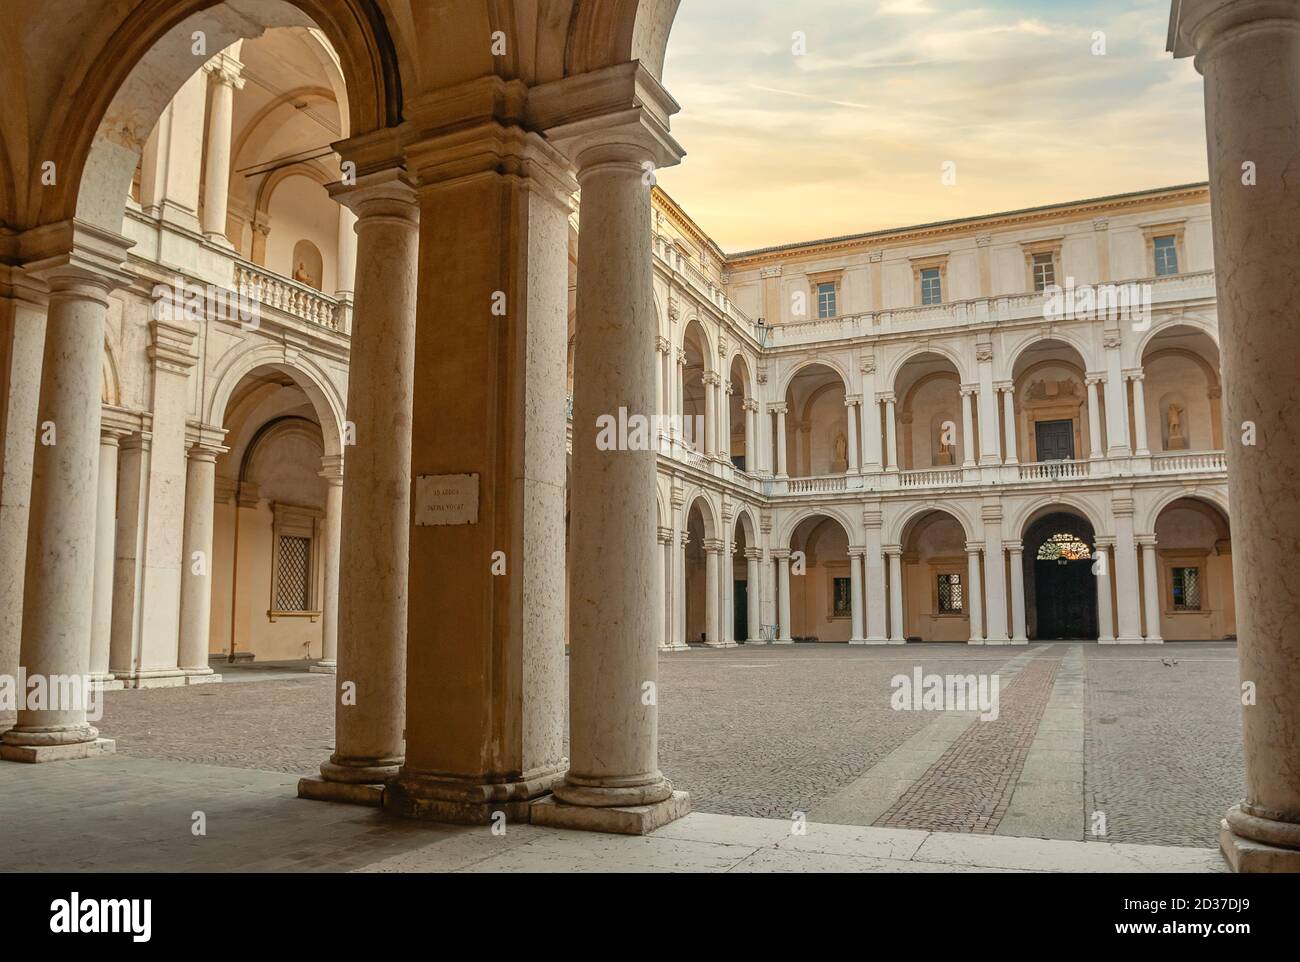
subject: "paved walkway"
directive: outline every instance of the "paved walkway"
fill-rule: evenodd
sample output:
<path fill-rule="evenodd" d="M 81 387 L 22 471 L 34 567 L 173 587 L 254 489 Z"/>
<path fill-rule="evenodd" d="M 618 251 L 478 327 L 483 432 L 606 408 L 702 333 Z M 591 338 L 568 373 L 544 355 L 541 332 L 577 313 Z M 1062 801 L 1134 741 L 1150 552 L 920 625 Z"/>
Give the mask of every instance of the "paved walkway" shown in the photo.
<path fill-rule="evenodd" d="M 183 871 L 545 872 L 610 871 L 665 872 L 961 872 L 966 871 L 1221 872 L 1225 865 L 1215 850 L 1115 844 L 1097 844 L 807 823 L 798 834 L 792 821 L 696 813 L 643 838 L 576 832 L 514 824 L 498 835 L 489 828 L 449 827 L 389 818 L 373 809 L 296 799 L 292 776 L 260 771 L 112 755 L 73 763 L 0 766 L 0 822 L 4 827 L 0 871 Z"/>

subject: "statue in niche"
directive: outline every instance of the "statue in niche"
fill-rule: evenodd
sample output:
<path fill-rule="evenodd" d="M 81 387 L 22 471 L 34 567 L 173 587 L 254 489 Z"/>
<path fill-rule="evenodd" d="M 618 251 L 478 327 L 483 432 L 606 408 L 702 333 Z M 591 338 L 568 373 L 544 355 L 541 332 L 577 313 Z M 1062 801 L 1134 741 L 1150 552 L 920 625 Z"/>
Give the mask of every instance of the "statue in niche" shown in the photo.
<path fill-rule="evenodd" d="M 943 465 L 953 465 L 955 461 L 955 439 L 951 439 L 949 428 L 952 422 L 944 421 L 938 426 L 938 449 L 935 463 Z"/>
<path fill-rule="evenodd" d="M 834 444 L 834 449 L 835 459 L 832 465 L 832 473 L 841 473 L 846 472 L 848 467 L 847 456 L 847 441 L 844 432 L 838 432 Z"/>
<path fill-rule="evenodd" d="M 294 271 L 292 276 L 295 281 L 305 284 L 309 286 L 314 286 L 312 279 L 307 270 L 304 262 L 299 262 Z"/>
<path fill-rule="evenodd" d="M 1189 444 L 1184 434 L 1182 419 L 1183 408 L 1172 402 L 1167 407 L 1167 428 L 1168 436 L 1167 449 L 1172 450 L 1186 449 Z"/>

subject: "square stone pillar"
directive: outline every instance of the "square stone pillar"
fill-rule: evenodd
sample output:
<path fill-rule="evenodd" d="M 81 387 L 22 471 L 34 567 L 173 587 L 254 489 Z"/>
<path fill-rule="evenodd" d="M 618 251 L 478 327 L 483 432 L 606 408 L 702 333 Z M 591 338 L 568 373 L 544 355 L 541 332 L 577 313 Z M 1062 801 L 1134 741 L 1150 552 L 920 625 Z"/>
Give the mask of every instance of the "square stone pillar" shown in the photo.
<path fill-rule="evenodd" d="M 882 512 L 877 504 L 868 506 L 863 515 L 865 528 L 864 572 L 866 604 L 866 639 L 868 644 L 884 644 L 888 642 L 887 629 L 887 605 L 885 571 L 885 562 L 882 537 Z"/>

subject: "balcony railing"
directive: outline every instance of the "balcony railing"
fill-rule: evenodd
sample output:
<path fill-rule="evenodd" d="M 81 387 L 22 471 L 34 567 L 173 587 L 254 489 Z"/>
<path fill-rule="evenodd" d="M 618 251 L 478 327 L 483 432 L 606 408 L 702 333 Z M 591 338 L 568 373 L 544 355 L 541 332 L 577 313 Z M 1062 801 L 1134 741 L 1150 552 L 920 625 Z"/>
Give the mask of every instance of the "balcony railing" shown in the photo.
<path fill-rule="evenodd" d="M 1086 460 L 1060 460 L 1042 462 L 1019 464 L 1019 476 L 1021 480 L 1051 480 L 1088 477 L 1090 472 L 1090 462 Z"/>
<path fill-rule="evenodd" d="M 1159 455 L 1152 458 L 1152 473 L 1187 473 L 1211 471 L 1217 472 L 1226 470 L 1226 456 L 1223 451 L 1169 455 Z"/>
<path fill-rule="evenodd" d="M 787 494 L 805 494 L 846 491 L 848 486 L 848 475 L 834 475 L 797 478 L 790 478 L 787 483 Z"/>
<path fill-rule="evenodd" d="M 240 260 L 235 263 L 235 286 L 238 292 L 269 308 L 275 309 L 310 323 L 336 331 L 340 330 L 340 302 L 304 284 L 278 275 L 250 262 Z"/>
<path fill-rule="evenodd" d="M 963 470 L 958 469 L 923 469 L 903 471 L 899 473 L 899 481 L 900 487 L 908 488 L 917 487 L 953 486 L 963 483 L 964 478 Z"/>

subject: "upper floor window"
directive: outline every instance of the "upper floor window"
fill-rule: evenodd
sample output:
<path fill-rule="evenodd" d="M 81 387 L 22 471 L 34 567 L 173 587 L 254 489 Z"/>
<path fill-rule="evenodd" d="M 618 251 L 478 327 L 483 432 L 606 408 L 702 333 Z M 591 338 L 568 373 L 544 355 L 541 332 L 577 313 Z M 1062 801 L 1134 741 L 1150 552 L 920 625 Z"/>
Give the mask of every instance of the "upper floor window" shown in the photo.
<path fill-rule="evenodd" d="M 1155 276 L 1164 276 L 1173 275 L 1179 273 L 1177 243 L 1176 235 L 1163 235 L 1152 238 L 1153 247 Z"/>
<path fill-rule="evenodd" d="M 1173 608 L 1177 611 L 1199 611 L 1201 607 L 1200 574 L 1199 567 L 1173 567 L 1171 571 L 1171 583 Z"/>
<path fill-rule="evenodd" d="M 1050 252 L 1033 253 L 1031 266 L 1034 292 L 1041 292 L 1056 284 L 1055 265 L 1055 254 Z"/>
<path fill-rule="evenodd" d="M 829 318 L 837 316 L 837 297 L 836 284 L 832 282 L 824 282 L 816 284 L 816 289 L 819 318 Z"/>
<path fill-rule="evenodd" d="M 922 305 L 934 305 L 942 303 L 942 285 L 941 272 L 938 267 L 921 269 L 920 273 L 921 299 Z"/>

